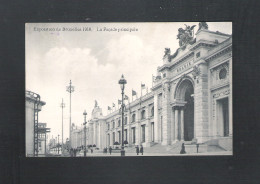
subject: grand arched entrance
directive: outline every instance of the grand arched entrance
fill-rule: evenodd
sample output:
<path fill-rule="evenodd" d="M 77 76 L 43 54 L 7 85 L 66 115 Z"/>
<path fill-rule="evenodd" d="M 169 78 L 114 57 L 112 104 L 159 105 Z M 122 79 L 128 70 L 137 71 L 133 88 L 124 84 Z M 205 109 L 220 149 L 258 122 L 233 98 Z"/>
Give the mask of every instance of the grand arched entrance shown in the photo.
<path fill-rule="evenodd" d="M 191 141 L 194 137 L 194 102 L 193 98 L 194 90 L 192 85 L 190 82 L 190 84 L 186 90 L 185 95 L 185 99 L 184 99 L 186 103 L 184 107 L 184 140 L 187 141 Z"/>
<path fill-rule="evenodd" d="M 181 81 L 177 89 L 175 99 L 183 105 L 179 106 L 180 112 L 183 112 L 183 114 L 180 114 L 178 122 L 179 126 L 178 125 L 179 133 L 183 135 L 178 137 L 182 137 L 181 139 L 185 141 L 192 141 L 192 140 L 194 137 L 194 90 L 193 84 L 190 79 L 186 79 L 182 81 Z"/>

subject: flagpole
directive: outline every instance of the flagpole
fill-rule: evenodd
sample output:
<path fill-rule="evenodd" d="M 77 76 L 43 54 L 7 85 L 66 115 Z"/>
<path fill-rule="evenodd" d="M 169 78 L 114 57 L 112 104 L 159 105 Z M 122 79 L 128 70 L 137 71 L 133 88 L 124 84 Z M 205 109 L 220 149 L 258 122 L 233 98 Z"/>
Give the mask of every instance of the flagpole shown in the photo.
<path fill-rule="evenodd" d="M 141 83 L 141 98 L 142 96 L 142 81 Z"/>
<path fill-rule="evenodd" d="M 153 88 L 154 77 L 152 73 L 152 86 Z"/>
<path fill-rule="evenodd" d="M 133 87 L 132 89 L 132 103 L 133 101 Z"/>

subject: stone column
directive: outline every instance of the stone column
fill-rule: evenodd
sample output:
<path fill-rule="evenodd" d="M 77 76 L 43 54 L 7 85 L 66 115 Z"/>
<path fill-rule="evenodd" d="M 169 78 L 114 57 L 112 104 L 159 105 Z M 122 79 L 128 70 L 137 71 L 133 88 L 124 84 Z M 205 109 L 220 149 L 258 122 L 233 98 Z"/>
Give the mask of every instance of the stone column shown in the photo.
<path fill-rule="evenodd" d="M 184 108 L 182 107 L 180 111 L 181 114 L 180 115 L 181 124 L 180 122 L 181 125 L 181 141 L 184 141 Z"/>
<path fill-rule="evenodd" d="M 131 127 L 130 123 L 129 121 L 128 130 L 128 141 L 130 147 L 132 144 L 132 140 Z M 130 119 L 129 118 L 129 120 L 130 120 Z"/>
<path fill-rule="evenodd" d="M 94 120 L 93 125 L 93 144 L 96 144 L 96 122 Z"/>
<path fill-rule="evenodd" d="M 114 144 L 113 139 L 113 131 L 111 131 L 110 134 L 110 146 L 113 146 L 113 142 Z"/>
<path fill-rule="evenodd" d="M 146 139 L 145 137 L 146 146 L 150 146 L 151 142 L 151 124 L 150 120 L 149 120 L 146 125 L 147 125 L 145 128 L 145 132 L 146 136 L 145 134 Z"/>
<path fill-rule="evenodd" d="M 141 143 L 141 127 L 140 123 L 141 115 L 141 109 L 138 109 L 137 114 L 137 118 L 136 133 L 136 142 L 139 146 Z"/>
<path fill-rule="evenodd" d="M 159 142 L 158 130 L 159 128 L 158 123 L 159 123 L 158 108 L 158 96 L 156 93 L 154 96 L 154 142 Z"/>
<path fill-rule="evenodd" d="M 232 59 L 230 59 L 229 64 L 229 85 L 230 83 L 229 92 L 230 90 L 229 95 L 228 101 L 229 105 L 229 136 L 232 136 L 233 134 L 233 108 L 232 103 L 233 99 L 232 101 L 233 97 L 232 96 L 233 92 L 232 89 L 233 91 L 232 80 Z"/>
<path fill-rule="evenodd" d="M 179 141 L 178 140 L 179 135 L 178 137 L 179 134 L 179 130 L 178 132 L 179 128 L 179 124 L 178 126 L 179 122 L 178 124 L 179 117 L 178 119 L 179 111 L 177 107 L 176 106 L 174 111 L 175 111 L 174 119 L 175 117 L 175 141 Z"/>
<path fill-rule="evenodd" d="M 195 112 L 195 123 L 196 127 L 194 127 L 195 129 L 195 133 L 198 144 L 204 142 L 208 140 L 208 132 L 209 128 L 208 111 L 209 111 L 208 104 L 208 67 L 206 62 L 202 60 L 200 60 L 198 66 L 198 67 L 200 71 L 200 75 L 195 78 L 194 83 L 195 84 L 194 91 L 194 96 L 195 108 L 194 106 Z"/>
<path fill-rule="evenodd" d="M 175 127 L 175 121 L 174 110 L 175 109 L 171 108 L 171 144 L 173 144 L 175 139 L 175 129 L 174 131 Z"/>
<path fill-rule="evenodd" d="M 170 84 L 171 83 L 167 82 L 163 84 L 163 91 L 162 104 L 162 108 L 163 124 L 162 123 L 163 136 L 162 145 L 169 145 L 171 142 L 171 115 L 170 98 Z"/>

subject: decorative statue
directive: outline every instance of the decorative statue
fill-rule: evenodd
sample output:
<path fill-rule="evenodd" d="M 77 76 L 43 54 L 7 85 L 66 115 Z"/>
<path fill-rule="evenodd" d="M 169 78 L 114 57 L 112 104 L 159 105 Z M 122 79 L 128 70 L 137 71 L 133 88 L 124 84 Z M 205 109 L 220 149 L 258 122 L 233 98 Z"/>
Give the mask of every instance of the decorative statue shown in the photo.
<path fill-rule="evenodd" d="M 171 54 L 171 52 L 170 48 L 165 48 L 164 54 L 165 53 L 163 57 L 164 58 L 165 58 Z"/>
<path fill-rule="evenodd" d="M 200 70 L 198 66 L 194 66 L 193 69 L 192 74 L 194 79 L 196 79 L 196 77 L 200 75 Z"/>
<path fill-rule="evenodd" d="M 208 24 L 205 22 L 201 22 L 199 23 L 199 27 L 198 31 L 202 29 L 204 29 L 208 30 Z"/>
<path fill-rule="evenodd" d="M 192 41 L 194 36 L 194 32 L 193 30 L 196 25 L 191 26 L 187 26 L 185 23 L 186 28 L 185 29 L 181 28 L 178 29 L 178 32 L 177 39 L 179 39 L 179 46 L 182 46 L 180 47 L 184 46 Z"/>
<path fill-rule="evenodd" d="M 98 104 L 96 99 L 95 102 L 95 107 L 98 107 Z"/>

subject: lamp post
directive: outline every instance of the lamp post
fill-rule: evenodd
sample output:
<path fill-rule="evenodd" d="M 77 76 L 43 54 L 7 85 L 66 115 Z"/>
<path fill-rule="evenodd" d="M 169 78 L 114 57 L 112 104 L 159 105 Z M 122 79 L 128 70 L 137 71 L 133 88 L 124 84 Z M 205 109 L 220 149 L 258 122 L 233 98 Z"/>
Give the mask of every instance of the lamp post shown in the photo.
<path fill-rule="evenodd" d="M 71 145 L 71 93 L 74 92 L 74 86 L 72 86 L 72 84 L 71 79 L 69 84 L 71 85 L 67 86 L 67 90 L 70 94 L 70 117 L 69 132 L 69 140 Z"/>
<path fill-rule="evenodd" d="M 61 106 L 62 110 L 62 151 L 61 149 L 62 153 L 64 152 L 63 147 L 63 108 L 65 108 L 65 103 L 63 103 L 63 97 L 62 100 Z"/>
<path fill-rule="evenodd" d="M 86 123 L 87 125 L 86 116 L 87 114 L 86 109 L 83 113 L 84 117 L 84 124 L 83 122 L 84 128 L 84 157 L 86 157 Z"/>
<path fill-rule="evenodd" d="M 121 156 L 125 156 L 124 143 L 124 92 L 125 84 L 128 82 L 124 79 L 124 75 L 122 74 L 121 78 L 118 83 L 120 84 L 120 86 L 122 93 L 121 91 L 122 97 L 121 109 L 122 115 L 122 143 Z"/>

